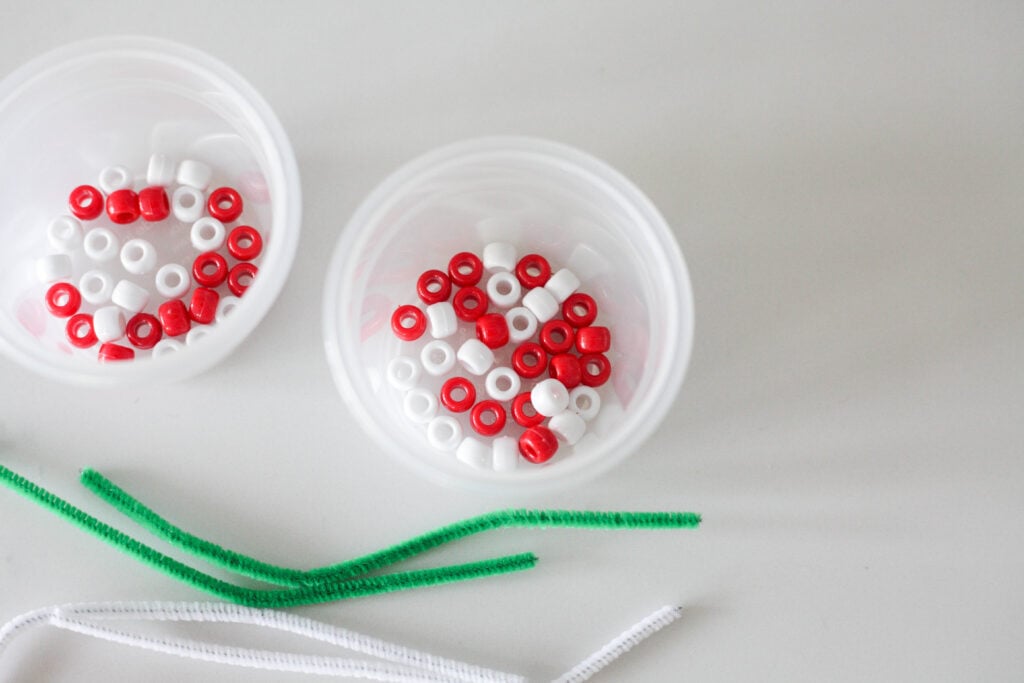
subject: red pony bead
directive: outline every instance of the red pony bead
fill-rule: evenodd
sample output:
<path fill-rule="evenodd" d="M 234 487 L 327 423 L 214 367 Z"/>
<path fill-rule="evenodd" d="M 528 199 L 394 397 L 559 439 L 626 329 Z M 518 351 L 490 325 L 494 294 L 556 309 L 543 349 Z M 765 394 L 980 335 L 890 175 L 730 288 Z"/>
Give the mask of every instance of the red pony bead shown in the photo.
<path fill-rule="evenodd" d="M 562 310 L 563 318 L 574 327 L 585 327 L 591 325 L 597 317 L 597 305 L 595 300 L 590 296 L 584 293 L 577 292 L 569 296 L 563 303 Z"/>
<path fill-rule="evenodd" d="M 476 335 L 481 342 L 491 349 L 496 349 L 505 345 L 509 340 L 509 331 L 507 322 L 504 316 L 498 313 L 482 315 L 476 322 Z"/>
<path fill-rule="evenodd" d="M 81 305 L 82 298 L 79 289 L 67 282 L 57 282 L 49 288 L 45 296 L 45 302 L 50 313 L 59 318 L 66 318 L 76 314 Z"/>
<path fill-rule="evenodd" d="M 451 282 L 448 276 L 443 272 L 439 270 L 428 270 L 421 274 L 417 282 L 417 292 L 421 300 L 427 305 L 447 301 L 451 293 Z"/>
<path fill-rule="evenodd" d="M 571 354 L 564 353 L 553 356 L 550 360 L 549 367 L 549 375 L 553 378 L 558 380 L 568 389 L 574 388 L 580 384 L 583 378 L 583 372 L 579 358 Z"/>
<path fill-rule="evenodd" d="M 180 299 L 174 299 L 162 303 L 158 308 L 158 314 L 163 331 L 170 337 L 174 337 L 187 333 L 191 327 L 191 323 L 186 306 Z"/>
<path fill-rule="evenodd" d="M 247 262 L 239 263 L 232 267 L 228 275 L 227 280 L 229 290 L 236 296 L 241 297 L 249 287 L 258 270 L 256 266 Z"/>
<path fill-rule="evenodd" d="M 237 191 L 229 187 L 222 187 L 214 190 L 210 193 L 207 204 L 208 213 L 214 218 L 225 223 L 235 221 L 241 214 L 243 210 L 243 203 L 242 198 Z"/>
<path fill-rule="evenodd" d="M 427 327 L 426 317 L 422 310 L 413 305 L 407 304 L 398 307 L 394 312 L 391 318 L 391 326 L 394 333 L 398 338 L 404 341 L 414 341 L 423 335 Z"/>
<path fill-rule="evenodd" d="M 576 336 L 576 348 L 582 354 L 603 353 L 609 350 L 611 343 L 610 331 L 607 327 L 599 326 L 592 327 L 584 327 L 578 330 Z"/>
<path fill-rule="evenodd" d="M 133 222 L 139 218 L 140 212 L 139 196 L 133 191 L 129 189 L 121 189 L 113 192 L 107 197 L 106 204 L 106 211 L 109 218 L 114 224 L 128 224 Z"/>
<path fill-rule="evenodd" d="M 138 194 L 138 204 L 141 217 L 148 222 L 155 222 L 165 220 L 170 214 L 170 206 L 168 197 L 164 188 L 159 186 L 153 186 L 142 189 Z"/>
<path fill-rule="evenodd" d="M 604 384 L 609 378 L 611 371 L 611 365 L 606 356 L 594 353 L 596 354 L 586 354 L 580 357 L 579 362 L 582 372 L 582 382 L 585 386 L 596 387 Z"/>
<path fill-rule="evenodd" d="M 549 353 L 553 355 L 567 352 L 573 347 L 574 341 L 574 331 L 571 325 L 564 320 L 554 319 L 547 322 L 542 326 L 539 337 L 541 346 Z"/>
<path fill-rule="evenodd" d="M 527 429 L 519 438 L 519 449 L 524 458 L 531 462 L 539 464 L 550 460 L 558 450 L 558 442 L 556 436 L 546 427 L 539 425 Z"/>
<path fill-rule="evenodd" d="M 194 261 L 192 271 L 193 277 L 197 284 L 204 287 L 216 287 L 222 284 L 228 276 L 228 266 L 224 257 L 215 252 L 206 252 L 198 256 Z"/>
<path fill-rule="evenodd" d="M 72 190 L 69 197 L 69 208 L 72 214 L 77 218 L 83 220 L 92 220 L 98 217 L 104 211 L 104 202 L 102 193 L 95 187 L 88 185 L 82 185 Z"/>
<path fill-rule="evenodd" d="M 440 401 L 450 411 L 456 413 L 464 412 L 470 409 L 474 403 L 476 398 L 476 391 L 474 386 L 467 378 L 456 376 L 447 380 L 443 385 L 440 394 Z M 455 392 L 461 390 L 463 394 L 463 398 L 455 398 Z"/>
<path fill-rule="evenodd" d="M 92 315 L 81 313 L 70 316 L 67 322 L 66 328 L 66 332 L 69 342 L 77 348 L 88 348 L 97 343 L 98 339 L 93 328 L 93 320 Z"/>
<path fill-rule="evenodd" d="M 517 278 L 522 286 L 530 289 L 543 286 L 547 282 L 551 275 L 551 268 L 549 263 L 544 257 L 537 254 L 527 254 L 520 259 L 516 266 L 515 273 Z"/>
<path fill-rule="evenodd" d="M 98 354 L 99 360 L 104 361 L 115 361 L 130 360 L 135 357 L 135 353 L 133 349 L 117 344 L 108 342 L 101 345 Z"/>
<path fill-rule="evenodd" d="M 162 325 L 155 316 L 145 313 L 138 313 L 129 320 L 126 326 L 126 336 L 129 342 L 134 346 L 141 349 L 152 349 L 161 338 L 163 334 Z"/>
<path fill-rule="evenodd" d="M 543 422 L 544 416 L 538 413 L 534 410 L 530 399 L 531 395 L 529 391 L 518 394 L 513 400 L 511 406 L 511 414 L 516 423 L 525 428 L 537 426 Z M 532 414 L 528 414 L 526 410 L 527 405 L 532 410 Z"/>
<path fill-rule="evenodd" d="M 468 322 L 474 322 L 486 313 L 489 304 L 489 300 L 485 292 L 477 287 L 473 286 L 468 286 L 460 289 L 455 295 L 453 299 L 453 305 L 457 317 L 461 320 Z"/>
<path fill-rule="evenodd" d="M 197 287 L 193 292 L 189 307 L 189 314 L 192 320 L 202 324 L 208 324 L 214 321 L 220 296 L 215 290 L 204 287 Z"/>
<path fill-rule="evenodd" d="M 468 252 L 461 252 L 452 257 L 449 263 L 448 270 L 448 274 L 452 283 L 462 287 L 474 286 L 480 281 L 483 274 L 483 266 L 482 262 L 475 254 Z"/>
<path fill-rule="evenodd" d="M 231 256 L 240 261 L 251 261 L 259 255 L 262 249 L 263 241 L 259 232 L 251 226 L 241 225 L 232 229 L 227 238 L 226 245 Z"/>
<path fill-rule="evenodd" d="M 522 377 L 526 379 L 532 379 L 541 376 L 547 368 L 547 354 L 541 346 L 534 342 L 525 342 L 514 350 L 511 360 L 513 369 Z"/>
<path fill-rule="evenodd" d="M 488 399 L 480 402 L 473 406 L 470 415 L 470 422 L 473 429 L 483 436 L 493 436 L 499 434 L 505 426 L 507 418 L 506 412 L 502 405 L 496 401 Z M 484 418 L 488 415 L 492 415 L 491 422 L 486 422 Z"/>

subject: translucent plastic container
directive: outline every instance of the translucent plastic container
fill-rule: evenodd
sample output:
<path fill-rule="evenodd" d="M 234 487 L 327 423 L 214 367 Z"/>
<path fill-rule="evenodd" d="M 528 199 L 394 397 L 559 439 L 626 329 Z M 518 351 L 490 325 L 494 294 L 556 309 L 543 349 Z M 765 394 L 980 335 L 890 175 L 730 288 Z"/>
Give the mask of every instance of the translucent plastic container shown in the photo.
<path fill-rule="evenodd" d="M 687 269 L 670 229 L 650 201 L 628 180 L 605 163 L 562 144 L 527 138 L 486 138 L 450 145 L 410 162 L 385 180 L 360 206 L 340 236 L 327 277 L 324 304 L 324 333 L 327 357 L 341 395 L 368 433 L 391 454 L 430 479 L 479 491 L 536 492 L 576 483 L 597 475 L 629 456 L 658 426 L 674 402 L 687 368 L 693 338 L 693 301 Z M 451 255 L 465 250 L 480 254 L 484 245 L 497 240 L 514 244 L 520 255 L 534 251 L 547 257 L 554 267 L 568 267 L 581 279 L 581 290 L 596 298 L 602 323 L 612 330 L 612 376 L 600 389 L 603 407 L 581 441 L 572 447 L 562 447 L 552 461 L 539 465 L 521 460 L 512 472 L 472 467 L 429 445 L 422 425 L 412 423 L 402 410 L 402 394 L 384 379 L 387 363 L 413 346 L 393 335 L 389 319 L 398 305 L 418 302 L 415 286 L 418 275 L 430 268 L 444 269 Z M 437 378 L 425 377 L 420 384 L 436 392 Z"/>
<path fill-rule="evenodd" d="M 0 350 L 28 368 L 54 378 L 82 384 L 104 384 L 181 379 L 204 370 L 228 355 L 256 326 L 280 292 L 293 260 L 300 226 L 301 201 L 299 177 L 291 146 L 278 120 L 260 95 L 237 72 L 194 48 L 151 38 L 117 37 L 92 40 L 63 47 L 27 63 L 0 82 L 0 207 L 0 346 Z M 164 356 L 117 363 L 98 363 L 96 349 L 78 350 L 67 343 L 65 321 L 49 315 L 43 305 L 47 285 L 39 283 L 32 270 L 36 258 L 48 254 L 47 225 L 56 216 L 68 213 L 68 196 L 73 187 L 96 183 L 102 168 L 120 164 L 131 171 L 135 191 L 145 186 L 148 158 L 158 152 L 177 162 L 192 158 L 213 168 L 212 188 L 231 185 L 241 193 L 246 204 L 242 220 L 260 230 L 265 240 L 258 273 L 233 312 L 195 344 Z M 156 246 L 160 265 L 175 262 L 189 269 L 197 253 L 188 242 L 188 227 L 172 218 L 162 223 L 117 225 L 103 219 L 94 223 L 111 229 L 122 242 L 137 236 Z M 119 275 L 149 289 L 156 299 L 152 272 L 144 276 Z M 81 251 L 71 254 L 77 272 L 90 266 Z"/>

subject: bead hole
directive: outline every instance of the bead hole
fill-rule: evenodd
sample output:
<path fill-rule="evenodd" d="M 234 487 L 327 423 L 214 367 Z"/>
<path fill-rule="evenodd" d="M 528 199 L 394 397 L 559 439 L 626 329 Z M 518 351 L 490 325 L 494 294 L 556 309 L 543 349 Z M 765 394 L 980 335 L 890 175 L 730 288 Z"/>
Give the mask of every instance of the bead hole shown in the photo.
<path fill-rule="evenodd" d="M 406 329 L 412 329 L 416 324 L 417 319 L 413 315 L 408 315 L 401 318 L 400 322 L 401 326 Z"/>
<path fill-rule="evenodd" d="M 152 325 L 147 321 L 139 324 L 136 328 L 136 334 L 142 337 L 146 337 L 150 335 L 152 331 Z"/>
<path fill-rule="evenodd" d="M 495 383 L 497 388 L 501 391 L 507 391 L 511 388 L 512 384 L 511 380 L 508 376 L 502 375 L 497 378 Z"/>
<path fill-rule="evenodd" d="M 541 270 L 539 266 L 531 263 L 526 268 L 526 272 L 529 276 L 533 277 L 537 277 L 541 274 Z"/>
<path fill-rule="evenodd" d="M 202 268 L 202 272 L 206 275 L 213 275 L 217 270 L 217 265 L 213 260 L 208 260 L 203 264 Z"/>
<path fill-rule="evenodd" d="M 583 317 L 589 312 L 589 308 L 581 303 L 578 303 L 573 306 L 572 310 L 574 314 L 579 317 Z"/>
<path fill-rule="evenodd" d="M 238 238 L 236 242 L 238 247 L 245 249 L 250 248 L 253 244 L 253 240 L 249 236 L 245 235 Z"/>
<path fill-rule="evenodd" d="M 237 278 L 239 286 L 248 287 L 251 283 L 253 278 L 252 274 L 248 272 L 244 272 Z"/>
<path fill-rule="evenodd" d="M 88 322 L 82 321 L 76 324 L 73 330 L 73 333 L 76 338 L 83 339 L 88 335 Z"/>
<path fill-rule="evenodd" d="M 192 208 L 195 204 L 196 200 L 193 194 L 185 194 L 180 196 L 179 201 L 179 205 L 184 208 Z"/>
<path fill-rule="evenodd" d="M 442 288 L 442 284 L 439 279 L 435 278 L 429 280 L 426 287 L 429 292 L 434 293 L 439 292 Z"/>
<path fill-rule="evenodd" d="M 164 277 L 164 281 L 167 286 L 171 288 L 174 288 L 179 286 L 183 283 L 183 279 L 180 273 L 176 271 L 169 271 Z"/>
<path fill-rule="evenodd" d="M 538 415 L 531 401 L 528 400 L 523 403 L 521 411 L 523 415 L 529 418 Z"/>
<path fill-rule="evenodd" d="M 588 374 L 594 376 L 598 376 L 601 372 L 601 366 L 597 362 L 591 361 L 586 364 L 586 370 Z"/>
<path fill-rule="evenodd" d="M 128 254 L 129 260 L 134 261 L 138 261 L 142 259 L 144 255 L 144 251 L 142 247 L 138 245 L 133 245 L 128 249 Z"/>
<path fill-rule="evenodd" d="M 560 328 L 556 328 L 551 330 L 549 335 L 552 342 L 558 345 L 562 344 L 566 341 L 567 337 L 564 331 Z"/>
<path fill-rule="evenodd" d="M 471 275 L 474 271 L 472 265 L 466 262 L 463 262 L 458 265 L 457 270 L 460 274 L 465 275 Z"/>
<path fill-rule="evenodd" d="M 64 306 L 69 301 L 70 297 L 68 293 L 64 291 L 59 291 L 54 298 L 54 302 L 55 302 L 57 306 Z"/>
<path fill-rule="evenodd" d="M 91 278 L 86 281 L 84 288 L 90 293 L 93 294 L 98 294 L 102 289 L 103 285 L 102 281 L 98 278 Z"/>
<path fill-rule="evenodd" d="M 590 397 L 584 394 L 576 397 L 575 403 L 576 407 L 581 410 L 588 410 L 592 406 L 592 402 Z"/>
<path fill-rule="evenodd" d="M 450 398 L 456 401 L 461 401 L 468 396 L 468 392 L 464 387 L 460 386 L 455 386 L 449 393 Z"/>
<path fill-rule="evenodd" d="M 455 431 L 451 424 L 444 422 L 433 428 L 435 429 L 435 434 L 440 440 L 445 441 L 454 438 L 455 434 Z"/>
<path fill-rule="evenodd" d="M 486 426 L 490 426 L 495 424 L 497 420 L 497 413 L 493 409 L 489 408 L 481 412 L 480 417 L 480 422 Z"/>
<path fill-rule="evenodd" d="M 518 331 L 523 331 L 527 329 L 529 325 L 528 319 L 524 316 L 520 315 L 513 318 L 512 323 L 512 327 Z"/>
<path fill-rule="evenodd" d="M 230 199 L 225 198 L 220 200 L 217 205 L 222 210 L 226 210 L 232 208 L 234 204 Z"/>
<path fill-rule="evenodd" d="M 429 408 L 429 401 L 425 396 L 418 394 L 413 396 L 410 406 L 416 413 L 426 413 Z"/>
<path fill-rule="evenodd" d="M 201 227 L 200 232 L 200 236 L 204 239 L 208 240 L 212 239 L 215 235 L 215 229 L 212 225 L 206 224 Z"/>
<path fill-rule="evenodd" d="M 497 283 L 496 289 L 499 294 L 506 295 L 510 294 L 512 291 L 512 285 L 506 280 L 502 280 Z"/>
<path fill-rule="evenodd" d="M 531 352 L 523 355 L 523 362 L 526 366 L 531 367 L 537 366 L 540 360 L 536 353 Z"/>
<path fill-rule="evenodd" d="M 471 310 L 477 308 L 479 304 L 478 300 L 474 297 L 467 297 L 464 302 L 465 308 Z"/>

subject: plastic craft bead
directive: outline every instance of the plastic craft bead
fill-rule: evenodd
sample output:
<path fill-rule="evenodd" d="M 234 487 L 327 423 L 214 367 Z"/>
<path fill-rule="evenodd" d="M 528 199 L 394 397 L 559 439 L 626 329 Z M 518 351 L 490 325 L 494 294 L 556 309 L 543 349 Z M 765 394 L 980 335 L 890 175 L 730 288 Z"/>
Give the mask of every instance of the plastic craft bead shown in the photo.
<path fill-rule="evenodd" d="M 522 378 L 531 379 L 541 376 L 547 369 L 547 354 L 541 346 L 534 342 L 526 342 L 517 347 L 512 355 L 512 367 Z"/>
<path fill-rule="evenodd" d="M 468 322 L 474 322 L 486 313 L 489 305 L 488 297 L 484 291 L 474 286 L 461 288 L 455 295 L 453 299 L 453 305 L 457 317 L 461 320 Z"/>
<path fill-rule="evenodd" d="M 121 361 L 134 359 L 135 353 L 133 349 L 118 344 L 110 343 L 104 343 L 100 346 L 98 354 L 99 360 L 104 362 L 111 361 Z"/>
<path fill-rule="evenodd" d="M 517 254 L 515 246 L 508 243 L 500 242 L 493 242 L 485 246 L 483 250 L 483 266 L 488 272 L 509 271 L 514 271 L 517 261 Z"/>
<path fill-rule="evenodd" d="M 129 224 L 137 220 L 140 216 L 139 196 L 131 189 L 119 189 L 108 195 L 106 201 L 106 210 L 108 218 L 114 223 L 120 225 Z"/>
<path fill-rule="evenodd" d="M 580 384 L 582 380 L 582 369 L 580 361 L 575 355 L 565 353 L 552 356 L 549 362 L 549 375 L 553 378 L 558 380 L 568 389 L 574 388 Z"/>
<path fill-rule="evenodd" d="M 492 400 L 483 400 L 473 406 L 470 412 L 470 424 L 475 431 L 483 436 L 495 436 L 503 430 L 507 420 L 506 411 L 499 402 Z"/>
<path fill-rule="evenodd" d="M 390 361 L 386 368 L 386 376 L 390 385 L 401 391 L 406 391 L 414 387 L 418 381 L 421 374 L 421 367 L 415 359 L 407 356 L 397 356 Z"/>
<path fill-rule="evenodd" d="M 487 444 L 472 436 L 466 436 L 456 449 L 455 454 L 457 459 L 467 465 L 480 469 L 486 468 L 491 457 L 491 449 Z"/>
<path fill-rule="evenodd" d="M 582 354 L 599 353 L 603 353 L 609 350 L 611 343 L 610 331 L 607 327 L 599 326 L 581 327 L 576 334 L 576 348 Z"/>
<path fill-rule="evenodd" d="M 212 191 L 209 195 L 207 203 L 207 211 L 212 217 L 225 223 L 233 222 L 243 213 L 243 199 L 237 191 L 229 187 L 221 187 Z"/>
<path fill-rule="evenodd" d="M 510 401 L 519 393 L 521 386 L 520 376 L 511 368 L 507 367 L 496 367 L 487 374 L 485 381 L 485 390 L 489 397 L 497 401 Z"/>
<path fill-rule="evenodd" d="M 104 209 L 104 201 L 102 193 L 94 187 L 89 185 L 82 185 L 73 189 L 69 196 L 69 209 L 73 216 L 81 220 L 92 220 L 100 216 Z"/>
<path fill-rule="evenodd" d="M 172 354 L 181 350 L 185 347 L 183 344 L 177 340 L 165 338 L 160 341 L 153 347 L 151 355 L 154 358 Z"/>
<path fill-rule="evenodd" d="M 425 371 L 432 376 L 442 376 L 454 368 L 456 361 L 456 355 L 454 349 L 446 341 L 437 339 L 427 343 L 421 351 L 420 361 Z"/>
<path fill-rule="evenodd" d="M 544 287 L 554 298 L 560 306 L 571 295 L 578 289 L 581 283 L 575 274 L 570 270 L 563 268 L 553 274 L 544 286 Z"/>
<path fill-rule="evenodd" d="M 188 186 L 203 191 L 207 189 L 212 178 L 212 171 L 211 167 L 201 162 L 194 160 L 185 160 L 180 163 L 177 172 L 176 179 L 179 185 Z"/>
<path fill-rule="evenodd" d="M 130 173 L 124 166 L 110 166 L 101 170 L 98 180 L 99 187 L 105 194 L 109 195 L 118 190 L 130 188 L 132 181 Z"/>
<path fill-rule="evenodd" d="M 230 269 L 227 280 L 229 290 L 236 296 L 241 297 L 250 286 L 258 271 L 257 267 L 251 263 L 247 262 L 237 264 Z"/>
<path fill-rule="evenodd" d="M 159 321 L 155 316 L 145 313 L 138 313 L 129 320 L 126 326 L 126 336 L 129 342 L 134 346 L 141 349 L 151 349 L 159 342 L 163 335 L 162 328 Z"/>
<path fill-rule="evenodd" d="M 545 323 L 541 329 L 539 340 L 542 347 L 550 354 L 554 355 L 568 352 L 573 346 L 575 339 L 574 331 L 570 324 L 563 320 L 559 319 L 554 319 Z"/>
<path fill-rule="evenodd" d="M 556 436 L 564 441 L 569 445 L 574 445 L 582 438 L 586 431 L 586 422 L 572 410 L 567 410 L 550 418 L 548 423 L 548 427 Z"/>
<path fill-rule="evenodd" d="M 544 323 L 555 317 L 559 311 L 560 307 L 553 295 L 545 287 L 538 287 L 528 291 L 524 296 L 522 300 L 523 306 L 530 310 L 537 319 L 539 323 Z"/>
<path fill-rule="evenodd" d="M 226 279 L 228 275 L 228 268 L 227 261 L 218 252 L 206 252 L 198 256 L 193 262 L 192 275 L 198 285 L 212 288 L 221 285 Z"/>
<path fill-rule="evenodd" d="M 463 438 L 462 429 L 458 421 L 449 416 L 436 416 L 428 422 L 426 432 L 428 441 L 433 448 L 440 451 L 447 452 L 456 450 Z"/>
<path fill-rule="evenodd" d="M 136 238 L 125 242 L 120 251 L 120 258 L 123 268 L 131 274 L 140 275 L 151 272 L 157 265 L 157 252 L 153 245 L 148 241 Z"/>
<path fill-rule="evenodd" d="M 406 304 L 398 307 L 391 316 L 391 329 L 397 337 L 404 341 L 414 341 L 423 335 L 427 327 L 427 320 L 423 311 L 412 305 Z"/>
<path fill-rule="evenodd" d="M 507 436 L 502 436 L 495 439 L 492 443 L 492 466 L 495 471 L 503 472 L 515 470 L 519 459 L 519 451 L 517 439 Z"/>
<path fill-rule="evenodd" d="M 464 368 L 469 372 L 474 375 L 480 376 L 487 372 L 494 363 L 494 354 L 491 349 L 478 339 L 472 338 L 465 341 L 458 350 L 457 355 L 457 359 Z"/>
<path fill-rule="evenodd" d="M 581 381 L 583 385 L 591 387 L 601 386 L 609 379 L 611 372 L 611 365 L 606 356 L 599 354 L 585 354 L 579 358 L 582 374 Z"/>
<path fill-rule="evenodd" d="M 65 254 L 52 254 L 40 258 L 35 261 L 35 270 L 37 278 L 40 282 L 46 284 L 70 278 L 72 273 L 72 265 L 70 257 Z"/>
<path fill-rule="evenodd" d="M 442 301 L 427 306 L 426 313 L 429 325 L 431 335 L 435 338 L 446 338 L 450 337 L 456 333 L 458 329 L 458 320 L 453 305 L 446 301 Z"/>
<path fill-rule="evenodd" d="M 51 286 L 46 292 L 45 301 L 47 308 L 52 315 L 61 318 L 67 318 L 77 313 L 81 305 L 82 298 L 78 289 L 69 283 L 60 282 Z"/>
<path fill-rule="evenodd" d="M 83 313 L 78 313 L 69 318 L 66 325 L 66 335 L 70 343 L 77 348 L 88 348 L 96 344 L 98 340 L 93 328 L 93 316 Z"/>
<path fill-rule="evenodd" d="M 559 414 L 567 408 L 569 400 L 568 391 L 564 385 L 556 379 L 551 378 L 540 381 L 533 388 L 530 393 L 530 401 L 537 413 L 546 417 L 550 417 Z"/>
<path fill-rule="evenodd" d="M 451 294 L 451 281 L 445 273 L 439 270 L 434 269 L 423 272 L 417 280 L 417 293 L 421 300 L 427 305 L 447 301 Z"/>
<path fill-rule="evenodd" d="M 505 315 L 506 322 L 509 329 L 510 342 L 517 344 L 529 340 L 536 332 L 538 325 L 537 319 L 529 309 L 520 306 L 510 309 Z"/>
<path fill-rule="evenodd" d="M 509 332 L 507 323 L 503 315 L 496 313 L 491 313 L 480 317 L 476 322 L 476 335 L 478 339 L 491 349 L 496 349 L 501 347 L 508 343 L 509 339 Z"/>
<path fill-rule="evenodd" d="M 576 292 L 570 296 L 563 302 L 562 309 L 562 315 L 564 319 L 574 327 L 585 327 L 591 325 L 597 317 L 597 305 L 595 300 L 591 296 L 584 293 Z"/>
<path fill-rule="evenodd" d="M 119 308 L 115 306 L 107 306 L 97 310 L 93 316 L 93 330 L 99 342 L 104 343 L 114 341 L 123 337 L 125 332 L 126 320 L 124 312 Z"/>
<path fill-rule="evenodd" d="M 119 239 L 109 230 L 98 226 L 85 234 L 83 241 L 83 249 L 87 257 L 94 261 L 99 263 L 111 260 L 118 256 L 120 249 Z"/>
<path fill-rule="evenodd" d="M 189 273 L 184 267 L 178 264 L 166 264 L 157 271 L 155 278 L 155 285 L 159 294 L 166 299 L 172 299 L 179 298 L 186 294 L 191 285 Z"/>
<path fill-rule="evenodd" d="M 107 272 L 100 270 L 90 270 L 83 274 L 79 281 L 79 290 L 82 297 L 85 301 L 91 304 L 96 305 L 107 303 L 110 299 L 115 284 L 113 279 Z"/>
<path fill-rule="evenodd" d="M 480 259 L 476 255 L 469 252 L 461 252 L 452 257 L 449 263 L 448 270 L 448 274 L 452 283 L 461 287 L 475 286 L 481 279 L 483 272 L 483 265 Z"/>
<path fill-rule="evenodd" d="M 158 308 L 158 314 L 164 333 L 170 337 L 176 337 L 187 333 L 191 327 L 191 320 L 184 302 L 179 299 L 174 299 L 163 303 Z"/>
<path fill-rule="evenodd" d="M 260 232 L 251 226 L 241 225 L 231 230 L 226 241 L 227 249 L 231 256 L 240 261 L 252 261 L 262 252 L 263 242 Z"/>
<path fill-rule="evenodd" d="M 168 186 L 174 181 L 176 173 L 175 162 L 163 154 L 154 154 L 150 157 L 147 168 L 146 181 L 150 186 Z"/>
<path fill-rule="evenodd" d="M 517 395 L 513 400 L 511 406 L 511 413 L 514 421 L 521 426 L 525 428 L 529 428 L 541 424 L 545 418 L 542 414 L 537 413 L 530 400 L 531 392 L 524 392 Z"/>
<path fill-rule="evenodd" d="M 214 320 L 219 324 L 229 317 L 241 302 L 240 298 L 233 296 L 227 296 L 225 297 L 221 297 Z"/>
<path fill-rule="evenodd" d="M 189 307 L 189 314 L 191 319 L 196 322 L 203 324 L 208 324 L 214 321 L 217 307 L 219 300 L 219 295 L 217 291 L 206 287 L 197 287 L 192 294 Z"/>
<path fill-rule="evenodd" d="M 120 280 L 114 288 L 111 294 L 111 302 L 116 305 L 124 309 L 129 313 L 137 313 L 143 310 L 149 301 L 150 293 L 144 288 L 128 280 Z"/>
<path fill-rule="evenodd" d="M 142 219 L 148 222 L 157 222 L 168 218 L 171 212 L 169 199 L 165 189 L 159 186 L 152 186 L 142 189 L 138 194 L 138 200 L 139 208 Z"/>
<path fill-rule="evenodd" d="M 407 391 L 403 398 L 403 410 L 408 418 L 413 422 L 422 424 L 428 422 L 435 417 L 438 411 L 438 404 L 437 400 L 433 394 L 425 389 L 417 387 Z"/>
<path fill-rule="evenodd" d="M 63 215 L 53 219 L 48 225 L 47 230 L 48 242 L 53 249 L 63 253 L 73 252 L 82 243 L 83 237 L 82 224 L 72 216 Z"/>
<path fill-rule="evenodd" d="M 202 252 L 216 251 L 222 247 L 226 238 L 226 229 L 222 222 L 212 217 L 202 217 L 193 223 L 190 233 L 191 243 L 196 250 Z"/>
<path fill-rule="evenodd" d="M 203 215 L 205 204 L 203 192 L 188 186 L 181 186 L 176 189 L 173 194 L 171 200 L 172 210 L 176 219 L 184 223 L 193 223 Z"/>
<path fill-rule="evenodd" d="M 543 257 L 537 254 L 529 254 L 520 259 L 514 271 L 523 288 L 538 288 L 543 287 L 551 276 L 551 269 L 547 260 Z"/>
<path fill-rule="evenodd" d="M 556 436 L 546 427 L 539 425 L 528 429 L 519 437 L 519 450 L 523 457 L 532 463 L 539 464 L 546 462 L 554 456 L 558 449 L 558 441 Z"/>
<path fill-rule="evenodd" d="M 209 334 L 209 328 L 205 327 L 194 327 L 185 335 L 185 343 L 188 347 L 194 345 Z"/>
<path fill-rule="evenodd" d="M 589 421 L 595 418 L 599 413 L 601 406 L 601 400 L 600 396 L 596 390 L 588 386 L 582 385 L 573 389 L 569 395 L 569 409 L 575 411 L 584 421 Z"/>
<path fill-rule="evenodd" d="M 474 386 L 467 378 L 456 376 L 447 380 L 442 386 L 440 393 L 440 402 L 450 411 L 456 413 L 464 412 L 470 409 L 476 401 L 476 391 Z"/>
<path fill-rule="evenodd" d="M 499 308 L 507 309 L 516 305 L 519 301 L 521 294 L 521 287 L 519 282 L 511 272 L 503 271 L 494 274 L 488 279 L 486 289 L 490 301 Z"/>

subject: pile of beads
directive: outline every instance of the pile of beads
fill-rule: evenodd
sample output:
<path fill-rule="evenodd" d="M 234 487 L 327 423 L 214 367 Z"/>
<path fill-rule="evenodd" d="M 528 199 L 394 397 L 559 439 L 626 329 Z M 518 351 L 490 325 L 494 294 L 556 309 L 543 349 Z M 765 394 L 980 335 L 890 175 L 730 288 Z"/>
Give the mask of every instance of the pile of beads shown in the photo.
<path fill-rule="evenodd" d="M 606 355 L 612 343 L 609 328 L 595 323 L 599 312 L 594 298 L 578 291 L 581 281 L 567 268 L 553 273 L 549 262 L 540 254 L 528 254 L 518 259 L 515 246 L 498 242 L 485 245 L 482 259 L 467 251 L 452 256 L 446 271 L 428 269 L 417 279 L 416 291 L 425 308 L 410 304 L 400 305 L 391 316 L 392 331 L 400 340 L 411 343 L 429 335 L 416 356 L 400 354 L 387 365 L 386 374 L 390 384 L 403 393 L 402 405 L 407 418 L 425 426 L 427 440 L 437 451 L 454 452 L 457 459 L 470 466 L 508 472 L 516 468 L 520 457 L 536 465 L 550 461 L 562 442 L 573 447 L 585 435 L 587 422 L 597 417 L 602 401 L 597 389 L 610 379 L 611 365 Z M 443 381 L 437 393 L 419 385 L 423 376 Z M 474 435 L 467 435 L 456 416 L 466 414 Z M 493 438 L 490 444 L 478 437 Z M 449 414 L 440 414 L 442 406 Z"/>
<path fill-rule="evenodd" d="M 182 343 L 174 338 L 183 337 L 186 344 L 193 344 L 208 332 L 209 326 L 230 314 L 259 271 L 254 263 L 263 249 L 261 232 L 249 225 L 226 226 L 242 218 L 243 197 L 232 187 L 219 187 L 206 194 L 215 173 L 211 167 L 199 161 L 187 159 L 178 164 L 159 153 L 150 158 L 143 187 L 135 192 L 132 174 L 123 166 L 109 166 L 99 173 L 98 186 L 80 185 L 69 194 L 69 215 L 58 216 L 48 225 L 47 236 L 53 251 L 35 262 L 37 279 L 48 286 L 44 299 L 50 314 L 66 320 L 66 338 L 74 348 L 87 349 L 99 344 L 99 361 L 128 360 L 136 358 L 136 350 L 151 351 L 153 357 L 182 349 Z M 189 269 L 178 263 L 161 263 L 153 243 L 142 237 L 150 228 L 187 236 L 197 254 Z M 84 225 L 104 217 L 119 228 Z M 153 298 L 146 282 L 151 280 L 161 300 Z M 123 273 L 111 272 L 119 260 Z"/>

